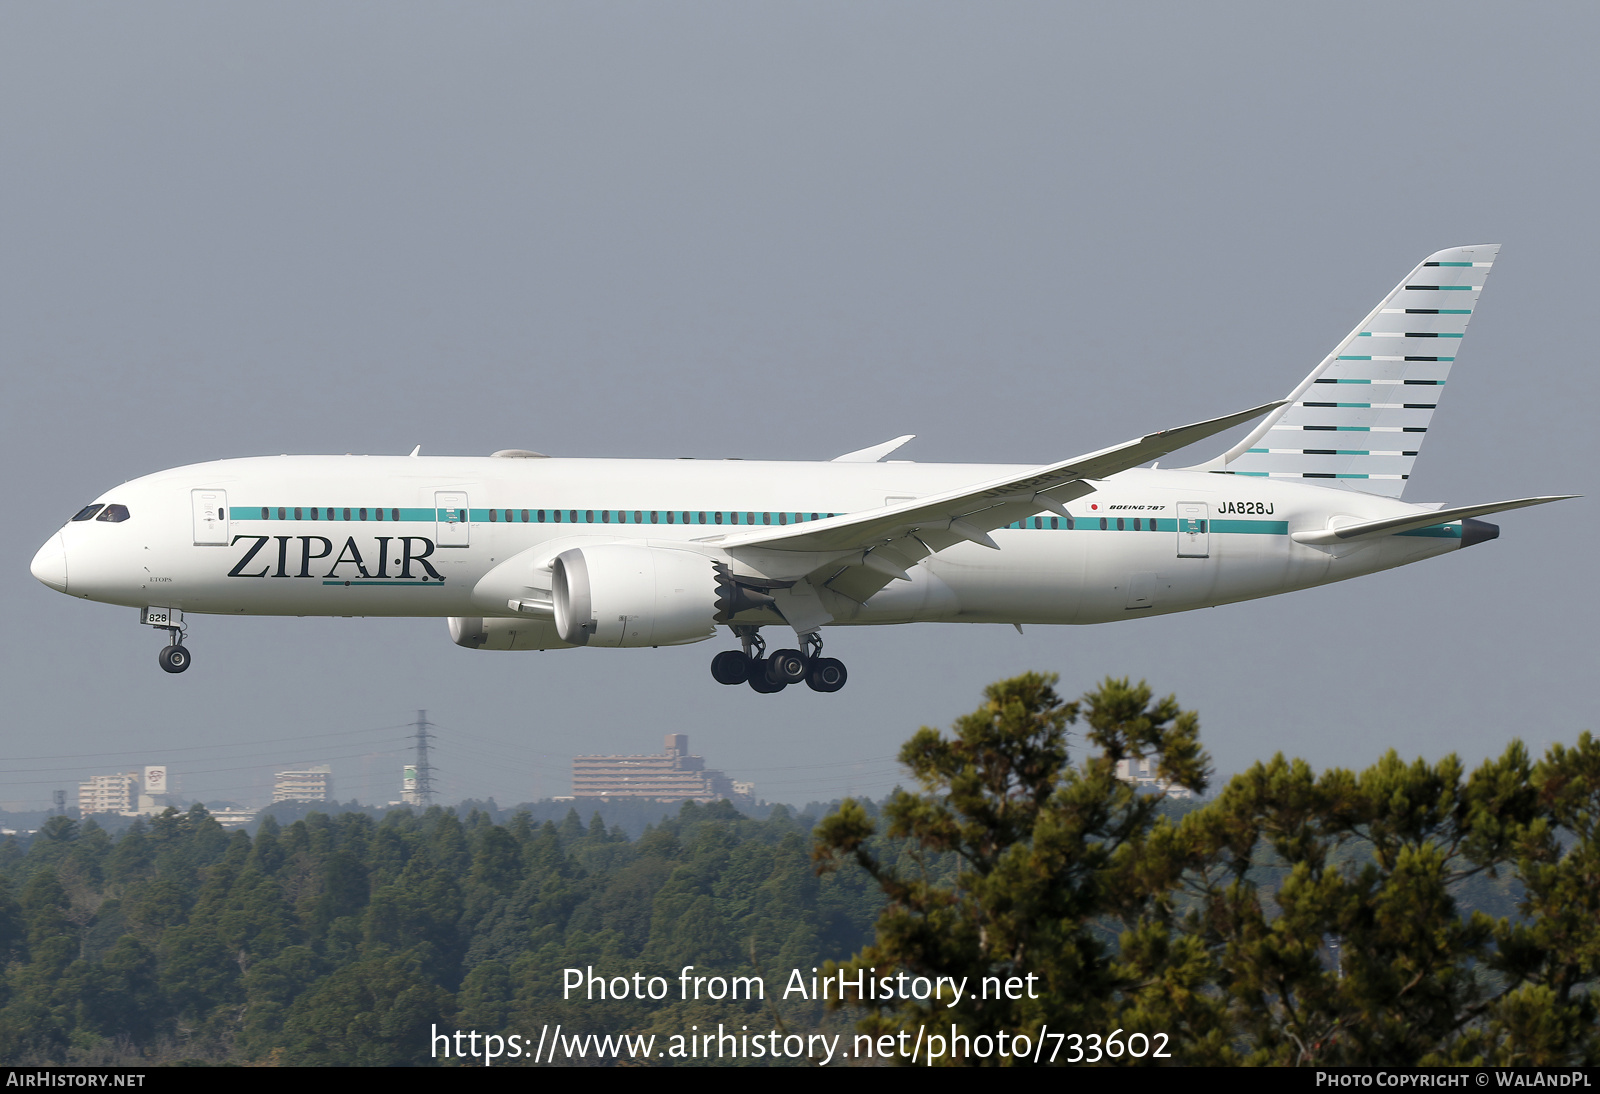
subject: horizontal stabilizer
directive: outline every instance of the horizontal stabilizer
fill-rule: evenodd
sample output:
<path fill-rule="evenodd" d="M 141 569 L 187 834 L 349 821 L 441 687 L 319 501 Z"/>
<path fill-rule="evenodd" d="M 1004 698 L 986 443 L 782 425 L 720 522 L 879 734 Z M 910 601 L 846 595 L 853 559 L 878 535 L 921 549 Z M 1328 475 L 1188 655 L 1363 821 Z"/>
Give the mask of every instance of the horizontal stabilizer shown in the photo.
<path fill-rule="evenodd" d="M 1376 537 L 1398 534 L 1510 510 L 1574 498 L 1580 495 L 1539 496 L 1538 497 L 1436 510 L 1351 524 L 1320 530 L 1294 532 L 1291 537 L 1297 542 L 1314 545 L 1329 545 Z"/>

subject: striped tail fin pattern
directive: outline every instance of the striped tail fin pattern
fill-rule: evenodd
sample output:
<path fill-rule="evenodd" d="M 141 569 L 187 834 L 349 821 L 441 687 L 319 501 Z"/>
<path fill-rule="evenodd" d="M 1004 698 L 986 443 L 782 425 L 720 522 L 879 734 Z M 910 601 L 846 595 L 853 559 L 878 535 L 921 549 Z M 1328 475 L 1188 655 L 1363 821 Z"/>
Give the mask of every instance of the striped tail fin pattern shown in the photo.
<path fill-rule="evenodd" d="M 1235 475 L 1313 480 L 1395 498 L 1401 497 L 1461 346 L 1467 326 L 1496 255 L 1498 244 L 1445 249 L 1424 261 L 1289 395 L 1285 406 L 1267 418 L 1241 442 L 1219 458 L 1194 468 Z"/>

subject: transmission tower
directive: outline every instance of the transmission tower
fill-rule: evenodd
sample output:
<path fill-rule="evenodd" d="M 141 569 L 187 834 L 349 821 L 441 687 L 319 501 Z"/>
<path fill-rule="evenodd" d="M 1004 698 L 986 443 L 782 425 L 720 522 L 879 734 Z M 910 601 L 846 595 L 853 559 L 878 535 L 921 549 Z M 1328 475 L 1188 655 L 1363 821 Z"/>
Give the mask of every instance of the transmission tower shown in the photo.
<path fill-rule="evenodd" d="M 432 770 L 428 756 L 428 741 L 437 737 L 429 732 L 430 723 L 426 720 L 426 710 L 418 710 L 414 725 L 416 731 L 411 739 L 415 741 L 416 758 L 413 766 L 414 776 L 407 780 L 414 785 L 406 787 L 405 798 L 408 803 L 428 807 L 433 803 Z"/>

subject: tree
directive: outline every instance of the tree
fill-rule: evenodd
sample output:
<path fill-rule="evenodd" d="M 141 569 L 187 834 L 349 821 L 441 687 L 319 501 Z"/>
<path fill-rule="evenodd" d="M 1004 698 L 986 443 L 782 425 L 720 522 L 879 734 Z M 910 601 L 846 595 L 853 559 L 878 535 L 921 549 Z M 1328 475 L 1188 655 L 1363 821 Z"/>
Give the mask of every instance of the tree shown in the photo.
<path fill-rule="evenodd" d="M 897 792 L 883 809 L 889 838 L 915 842 L 914 869 L 892 867 L 868 844 L 876 828 L 861 805 L 850 800 L 818 827 L 814 856 L 825 873 L 851 857 L 872 875 L 890 900 L 877 925 L 877 939 L 850 962 L 850 970 L 900 970 L 925 977 L 953 977 L 966 988 L 959 1001 L 949 994 L 925 1001 L 860 1000 L 874 1011 L 862 1028 L 879 1034 L 901 1028 L 992 1036 L 1040 1029 L 1111 1031 L 1123 996 L 1134 987 L 1118 966 L 1116 948 L 1102 921 L 1108 915 L 1135 920 L 1159 894 L 1138 883 L 1134 851 L 1160 817 L 1161 799 L 1139 793 L 1115 776 L 1118 758 L 1155 756 L 1162 778 L 1200 792 L 1206 786 L 1207 758 L 1198 748 L 1198 719 L 1170 698 L 1153 703 L 1149 687 L 1111 679 L 1077 703 L 1064 702 L 1054 689 L 1058 677 L 1031 673 L 987 687 L 983 707 L 956 722 L 952 739 L 924 726 L 900 751 L 924 793 Z M 1068 763 L 1068 727 L 1082 719 L 1099 754 L 1074 767 Z M 954 875 L 941 877 L 940 861 L 954 858 Z"/>
<path fill-rule="evenodd" d="M 1600 1057 L 1600 745 L 1588 734 L 1534 764 L 1518 741 L 1468 775 L 1456 757 L 1406 764 L 1392 753 L 1360 774 L 1275 758 L 1233 779 L 1218 799 L 1174 819 L 1159 798 L 1142 796 L 1114 776 L 1123 756 L 1157 756 L 1162 779 L 1200 791 L 1207 777 L 1196 717 L 1170 698 L 1152 704 L 1149 688 L 1112 678 L 1074 704 L 1055 695 L 1055 678 L 1030 674 L 990 686 L 984 707 L 957 722 L 952 739 L 924 727 L 900 752 L 923 793 L 897 793 L 884 810 L 889 840 L 910 840 L 916 869 L 887 865 L 886 844 L 863 808 L 852 801 L 818 827 L 814 856 L 823 872 L 854 858 L 889 897 L 873 944 L 856 955 L 849 969 L 956 978 L 967 994 L 930 1000 L 854 999 L 869 1011 L 860 1028 L 878 1034 L 906 1029 L 946 1035 L 947 1062 L 962 1062 L 961 1042 L 948 1034 L 1098 1032 L 1100 1055 L 1133 1063 L 1133 1035 L 1166 1033 L 1174 1062 L 1359 1065 L 1591 1063 Z M 1459 898 L 1474 885 L 1518 915 L 1464 911 Z M 1075 765 L 1068 763 L 1067 727 L 1082 720 L 1093 753 Z M 1032 976 L 1038 990 L 1021 998 L 996 998 L 982 986 Z"/>
<path fill-rule="evenodd" d="M 1454 896 L 1465 880 L 1501 868 L 1522 853 L 1545 854 L 1540 835 L 1547 830 L 1530 784 L 1526 752 L 1514 744 L 1502 758 L 1487 762 L 1468 779 L 1456 757 L 1405 764 L 1393 753 L 1359 775 L 1337 768 L 1315 776 L 1306 764 L 1276 757 L 1236 778 L 1214 804 L 1185 818 L 1170 844 L 1171 862 L 1187 869 L 1175 882 L 1193 898 L 1192 910 L 1173 926 L 1204 944 L 1215 964 L 1215 984 L 1252 1063 L 1338 1065 L 1435 1064 L 1479 1058 L 1466 1034 L 1482 1035 L 1498 1002 L 1525 977 L 1518 972 L 1492 983 L 1485 971 L 1503 963 L 1495 938 L 1512 927 L 1481 912 L 1463 914 Z"/>

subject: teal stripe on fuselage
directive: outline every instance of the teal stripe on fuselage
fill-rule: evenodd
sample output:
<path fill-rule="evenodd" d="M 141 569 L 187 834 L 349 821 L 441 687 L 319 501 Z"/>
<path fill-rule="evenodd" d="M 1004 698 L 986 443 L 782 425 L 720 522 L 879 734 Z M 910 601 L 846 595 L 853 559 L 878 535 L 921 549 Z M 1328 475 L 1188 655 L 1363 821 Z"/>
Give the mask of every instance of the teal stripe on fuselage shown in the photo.
<path fill-rule="evenodd" d="M 1287 535 L 1287 521 L 1238 520 L 1214 519 L 1210 523 L 1211 531 L 1227 534 Z"/>
<path fill-rule="evenodd" d="M 473 524 L 548 524 L 694 526 L 782 527 L 843 514 L 825 513 L 675 510 L 671 511 L 560 509 L 473 509 L 469 510 Z M 1092 515 L 1071 517 L 1033 517 L 1004 526 L 1010 530 L 1077 531 L 1179 531 L 1176 518 Z M 261 520 L 301 523 L 345 522 L 344 507 L 299 507 L 300 517 L 295 517 L 296 507 L 230 506 L 229 519 L 239 523 Z M 385 508 L 381 522 L 375 516 L 364 523 L 379 525 L 410 522 L 432 524 L 449 521 L 449 514 L 462 511 L 409 508 Z M 1287 535 L 1287 522 L 1209 519 L 1210 530 L 1218 533 Z M 348 522 L 363 523 L 355 514 Z M 368 507 L 369 514 L 378 510 Z"/>
<path fill-rule="evenodd" d="M 672 525 L 785 526 L 828 518 L 839 514 L 828 512 L 772 512 L 676 510 L 672 511 L 570 509 L 476 508 L 469 510 L 471 523 L 491 523 Z M 229 506 L 228 515 L 233 521 L 263 521 L 359 523 L 457 523 L 468 510 L 454 509 L 374 507 L 249 506 Z"/>

